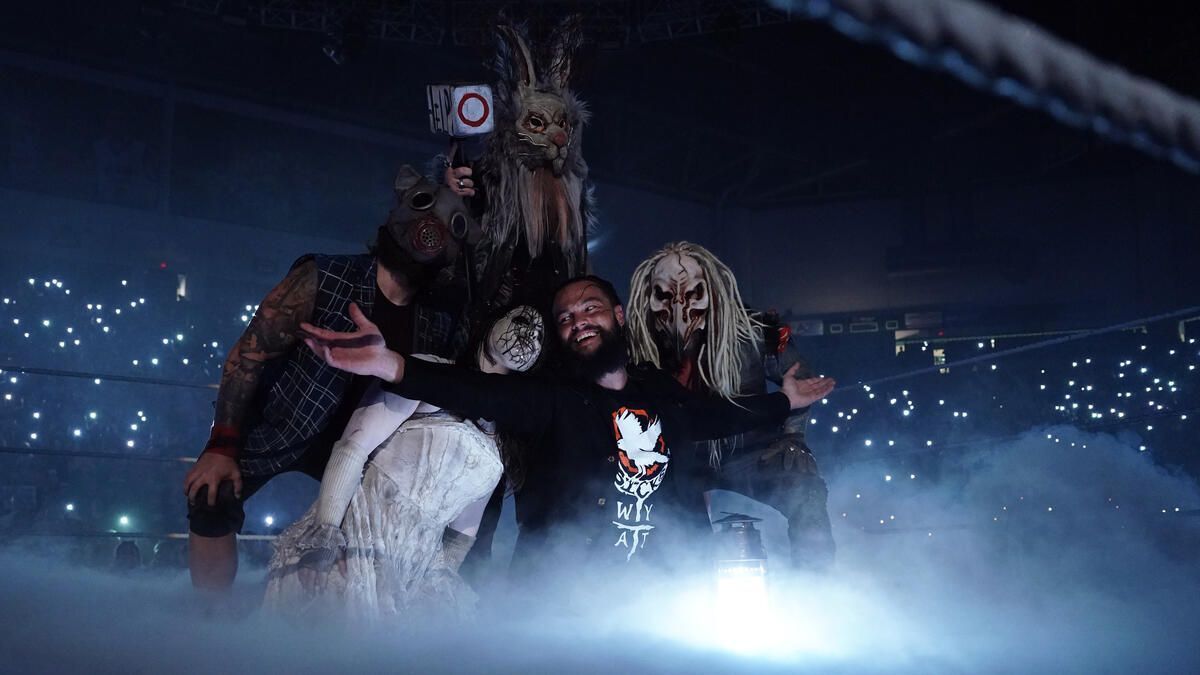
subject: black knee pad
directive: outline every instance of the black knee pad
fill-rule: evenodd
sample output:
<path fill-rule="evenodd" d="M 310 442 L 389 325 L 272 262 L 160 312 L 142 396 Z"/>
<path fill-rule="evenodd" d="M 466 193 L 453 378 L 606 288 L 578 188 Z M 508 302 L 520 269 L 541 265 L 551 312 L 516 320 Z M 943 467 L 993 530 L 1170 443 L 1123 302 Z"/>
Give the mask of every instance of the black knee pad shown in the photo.
<path fill-rule="evenodd" d="M 219 486 L 215 507 L 208 505 L 208 486 L 202 487 L 197 493 L 193 502 L 189 503 L 188 509 L 189 529 L 192 533 L 206 537 L 219 537 L 241 532 L 245 517 L 243 501 L 235 496 L 232 481 L 222 481 Z"/>

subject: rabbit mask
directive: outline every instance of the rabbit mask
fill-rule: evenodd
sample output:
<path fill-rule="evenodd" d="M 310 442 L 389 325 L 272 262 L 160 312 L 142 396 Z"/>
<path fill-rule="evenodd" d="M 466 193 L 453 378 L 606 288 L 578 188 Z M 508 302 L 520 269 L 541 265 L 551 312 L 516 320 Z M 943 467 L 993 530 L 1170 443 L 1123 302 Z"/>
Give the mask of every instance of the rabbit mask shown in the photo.
<path fill-rule="evenodd" d="M 503 79 L 499 87 L 500 98 L 503 104 L 498 110 L 497 128 L 503 135 L 507 150 L 529 169 L 550 168 L 555 176 L 563 176 L 574 153 L 578 152 L 578 139 L 582 124 L 586 121 L 586 111 L 568 89 L 573 56 L 581 41 L 578 17 L 572 17 L 558 27 L 551 39 L 549 59 L 538 64 L 524 38 L 512 25 L 499 25 L 496 67 Z"/>

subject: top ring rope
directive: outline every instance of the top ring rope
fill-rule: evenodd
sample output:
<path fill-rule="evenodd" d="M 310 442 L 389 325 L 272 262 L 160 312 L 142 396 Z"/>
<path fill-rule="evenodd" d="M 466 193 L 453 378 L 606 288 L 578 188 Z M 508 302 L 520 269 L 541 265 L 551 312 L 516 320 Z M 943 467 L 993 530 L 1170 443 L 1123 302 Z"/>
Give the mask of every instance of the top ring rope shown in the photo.
<path fill-rule="evenodd" d="M 73 371 L 9 365 L 0 366 L 0 371 L 8 371 L 31 375 L 37 375 L 97 380 L 185 388 L 209 390 L 216 390 L 219 386 L 215 384 L 199 384 L 166 379 Z"/>
<path fill-rule="evenodd" d="M 924 68 L 947 71 L 972 86 L 1013 100 L 1024 106 L 1043 110 L 1066 124 L 1090 130 L 1103 137 L 1167 160 L 1192 173 L 1200 173 L 1200 103 L 1098 58 L 1032 24 L 971 0 L 768 0 L 776 7 L 828 23 L 839 32 L 859 41 L 884 44 L 899 57 Z"/>
<path fill-rule="evenodd" d="M 970 357 L 951 362 L 924 367 L 901 373 L 858 382 L 852 387 L 839 389 L 831 393 L 830 397 L 858 388 L 868 388 L 884 383 L 981 362 L 991 361 L 1021 353 L 1096 336 L 1140 327 L 1148 324 L 1195 314 L 1200 312 L 1200 305 L 1180 309 L 1152 316 L 1140 318 L 1104 327 L 1081 331 L 1029 344 Z"/>

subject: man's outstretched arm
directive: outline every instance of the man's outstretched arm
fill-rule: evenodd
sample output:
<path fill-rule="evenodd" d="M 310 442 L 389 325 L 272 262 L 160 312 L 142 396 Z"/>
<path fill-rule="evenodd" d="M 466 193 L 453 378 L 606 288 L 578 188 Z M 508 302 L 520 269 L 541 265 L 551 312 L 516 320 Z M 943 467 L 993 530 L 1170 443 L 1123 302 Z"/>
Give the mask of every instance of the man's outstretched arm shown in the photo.
<path fill-rule="evenodd" d="M 801 380 L 809 379 L 817 376 L 811 365 L 801 355 L 794 342 L 789 338 L 780 338 L 777 353 L 767 356 L 764 360 L 771 362 L 767 370 L 767 378 L 778 386 L 782 385 L 785 373 L 794 366 L 799 367 L 794 376 Z M 791 410 L 783 425 L 783 431 L 795 437 L 802 443 L 806 432 L 809 418 L 807 409 Z"/>
<path fill-rule="evenodd" d="M 780 384 L 780 392 L 769 394 L 739 398 L 736 403 L 713 397 L 691 399 L 683 404 L 691 438 L 695 440 L 716 439 L 744 432 L 762 426 L 777 425 L 792 412 L 803 410 L 832 392 L 836 383 L 830 378 L 817 377 L 800 380 L 795 378 L 799 365 L 793 365 L 785 374 Z"/>
<path fill-rule="evenodd" d="M 218 392 L 212 433 L 203 453 L 185 478 L 184 490 L 191 501 L 201 488 L 207 486 L 209 504 L 214 506 L 219 484 L 226 479 L 233 482 L 235 494 L 241 495 L 241 479 L 236 457 L 240 448 L 245 417 L 267 363 L 284 357 L 298 342 L 300 325 L 311 318 L 315 304 L 318 274 L 316 263 L 310 260 L 297 266 L 263 299 L 244 333 L 232 347 L 224 364 Z"/>
<path fill-rule="evenodd" d="M 552 382 L 533 377 L 487 374 L 449 365 L 431 363 L 417 359 L 408 359 L 386 347 L 378 328 L 364 316 L 357 306 L 352 304 L 349 312 L 358 329 L 350 333 L 339 333 L 303 324 L 305 343 L 332 367 L 357 374 L 376 377 L 384 382 L 384 389 L 409 399 L 427 402 L 459 413 L 467 417 L 489 419 L 523 433 L 541 433 L 548 425 L 561 387 Z"/>

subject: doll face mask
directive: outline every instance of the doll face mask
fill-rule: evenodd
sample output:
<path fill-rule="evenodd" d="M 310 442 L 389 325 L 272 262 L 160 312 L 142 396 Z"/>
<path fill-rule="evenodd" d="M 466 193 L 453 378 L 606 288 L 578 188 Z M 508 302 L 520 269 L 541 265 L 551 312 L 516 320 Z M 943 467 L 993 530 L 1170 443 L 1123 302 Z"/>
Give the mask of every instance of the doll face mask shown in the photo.
<path fill-rule="evenodd" d="M 530 306 L 523 305 L 513 308 L 495 322 L 489 332 L 484 344 L 485 356 L 492 362 L 512 372 L 525 372 L 536 363 L 541 353 L 544 339 L 544 323 L 541 314 Z"/>

